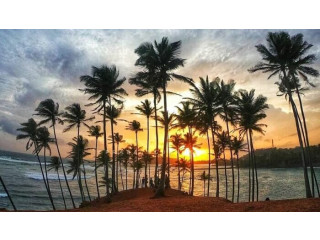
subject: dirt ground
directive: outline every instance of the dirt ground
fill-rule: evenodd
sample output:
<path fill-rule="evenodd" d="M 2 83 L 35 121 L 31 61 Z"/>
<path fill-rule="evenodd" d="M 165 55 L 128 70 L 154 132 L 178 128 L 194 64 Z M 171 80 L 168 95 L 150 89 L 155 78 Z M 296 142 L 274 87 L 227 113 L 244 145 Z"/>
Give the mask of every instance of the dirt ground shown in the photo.
<path fill-rule="evenodd" d="M 148 189 L 139 189 L 123 191 L 113 196 L 111 202 L 107 203 L 105 198 L 95 200 L 87 206 L 81 208 L 70 210 L 70 211 L 93 212 L 164 212 L 316 212 L 320 211 L 320 198 L 308 199 L 302 199 L 267 201 L 248 203 L 233 203 L 223 198 L 205 197 L 192 197 L 180 191 L 174 190 L 166 190 L 166 197 L 156 199 L 152 199 L 155 190 L 147 188 Z"/>

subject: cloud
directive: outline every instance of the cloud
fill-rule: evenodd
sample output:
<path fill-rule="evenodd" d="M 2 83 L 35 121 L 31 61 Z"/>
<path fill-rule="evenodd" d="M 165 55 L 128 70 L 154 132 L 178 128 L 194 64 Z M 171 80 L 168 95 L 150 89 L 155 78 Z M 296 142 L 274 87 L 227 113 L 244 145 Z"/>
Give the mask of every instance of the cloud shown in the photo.
<path fill-rule="evenodd" d="M 3 132 L 16 136 L 17 135 L 17 131 L 16 129 L 20 126 L 15 122 L 10 120 L 10 119 L 3 117 L 0 120 L 0 127 Z"/>

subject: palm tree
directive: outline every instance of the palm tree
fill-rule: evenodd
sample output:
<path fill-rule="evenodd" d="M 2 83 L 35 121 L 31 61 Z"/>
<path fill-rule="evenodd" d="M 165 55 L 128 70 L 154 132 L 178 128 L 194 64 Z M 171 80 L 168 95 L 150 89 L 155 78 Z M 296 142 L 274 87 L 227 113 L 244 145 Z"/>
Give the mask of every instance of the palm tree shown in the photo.
<path fill-rule="evenodd" d="M 127 182 L 128 178 L 128 172 L 127 170 L 130 158 L 130 156 L 128 148 L 125 148 L 121 150 L 119 154 L 118 159 L 121 164 L 120 165 L 120 171 L 122 183 L 123 191 L 124 189 L 124 185 L 122 175 L 121 165 L 123 165 L 125 169 L 125 187 L 126 185 L 125 190 L 127 190 L 127 186 L 128 186 Z"/>
<path fill-rule="evenodd" d="M 68 174 L 72 172 L 73 172 L 73 180 L 77 175 L 78 183 L 82 200 L 83 201 L 85 201 L 84 191 L 83 190 L 81 178 L 81 172 L 82 170 L 84 174 L 85 183 L 87 190 L 88 196 L 90 200 L 89 193 L 89 192 L 86 180 L 85 170 L 84 168 L 81 170 L 81 165 L 84 166 L 84 159 L 86 156 L 90 155 L 88 146 L 88 140 L 83 138 L 80 134 L 80 136 L 76 137 L 73 138 L 73 142 L 69 142 L 68 144 L 71 148 L 71 150 L 68 157 L 72 159 L 69 170 L 67 172 Z"/>
<path fill-rule="evenodd" d="M 183 141 L 183 137 L 182 139 L 181 134 L 176 133 L 175 135 L 171 135 L 170 138 L 170 140 L 173 150 L 174 148 L 177 154 L 177 158 L 178 176 L 178 189 L 181 190 L 181 184 L 180 167 L 180 160 L 179 162 L 180 157 L 178 156 L 182 153 Z"/>
<path fill-rule="evenodd" d="M 16 138 L 17 140 L 24 139 L 28 139 L 26 146 L 26 150 L 29 150 L 33 145 L 35 149 L 35 152 L 34 150 L 33 153 L 35 153 L 39 164 L 42 176 L 42 178 L 52 206 L 55 211 L 55 208 L 50 192 L 48 188 L 41 161 L 39 157 L 39 153 L 36 149 L 37 149 L 38 145 L 37 140 L 37 131 L 38 125 L 34 119 L 32 118 L 28 119 L 28 122 L 27 122 L 19 124 L 23 127 L 17 129 L 17 131 L 23 132 L 21 133 L 23 134 L 18 134 Z"/>
<path fill-rule="evenodd" d="M 193 195 L 194 185 L 194 164 L 193 159 L 194 155 L 194 151 L 196 148 L 200 148 L 201 144 L 199 144 L 197 143 L 198 139 L 198 137 L 194 135 L 194 133 L 188 133 L 184 134 L 183 144 L 184 150 L 183 148 L 184 152 L 187 148 L 189 150 L 190 154 L 191 172 L 191 182 L 190 193 L 191 197 Z"/>
<path fill-rule="evenodd" d="M 225 170 L 225 180 L 226 190 L 225 194 L 227 200 L 228 198 L 228 185 L 227 168 L 226 163 L 225 150 L 226 150 L 230 143 L 230 139 L 228 135 L 225 131 L 221 131 L 223 132 L 217 134 L 217 144 L 222 151 L 223 155 L 223 158 Z"/>
<path fill-rule="evenodd" d="M 140 45 L 135 51 L 139 57 L 136 62 L 136 66 L 142 67 L 151 74 L 158 83 L 157 86 L 161 86 L 163 93 L 163 95 L 165 118 L 167 124 L 167 120 L 168 116 L 167 109 L 167 86 L 169 81 L 176 79 L 189 83 L 193 80 L 180 75 L 173 73 L 173 71 L 179 68 L 184 66 L 185 60 L 178 57 L 181 47 L 181 41 L 169 43 L 168 38 L 163 37 L 160 43 L 155 40 L 154 45 L 151 43 L 145 43 Z M 165 186 L 166 159 L 167 155 L 166 154 L 168 134 L 168 127 L 165 123 L 164 134 L 163 155 L 162 164 L 161 179 L 160 184 L 155 195 L 157 197 L 164 196 Z"/>
<path fill-rule="evenodd" d="M 200 77 L 200 86 L 198 87 L 194 84 L 192 84 L 192 88 L 190 90 L 193 96 L 192 98 L 185 98 L 192 103 L 197 111 L 201 114 L 205 114 L 205 118 L 202 120 L 207 120 L 202 124 L 205 126 L 209 126 L 211 131 L 212 143 L 213 150 L 215 145 L 215 138 L 216 130 L 215 128 L 216 124 L 215 118 L 217 114 L 221 112 L 221 108 L 218 102 L 218 77 L 213 81 L 209 81 L 208 77 L 207 75 L 206 79 Z M 211 162 L 210 157 L 211 155 L 210 150 L 209 135 L 207 134 L 208 141 L 209 157 L 209 161 L 208 166 L 209 176 L 211 176 Z M 216 164 L 217 185 L 216 188 L 216 197 L 219 197 L 219 183 L 218 164 Z M 209 197 L 210 182 L 208 180 L 208 195 Z M 218 162 L 215 158 L 215 162 L 218 163 Z M 214 154 L 216 159 L 216 154 Z"/>
<path fill-rule="evenodd" d="M 102 133 L 101 132 L 101 127 L 98 125 L 94 126 L 90 126 L 89 131 L 89 136 L 95 137 L 96 141 L 95 148 L 95 172 L 96 186 L 97 190 L 98 198 L 100 198 L 100 194 L 98 182 L 97 169 L 97 160 L 98 142 L 98 138 L 102 136 L 104 134 Z"/>
<path fill-rule="evenodd" d="M 221 106 L 221 111 L 219 112 L 219 116 L 220 116 L 222 120 L 226 122 L 227 134 L 229 141 L 230 139 L 230 134 L 229 123 L 233 124 L 234 120 L 235 98 L 234 90 L 235 84 L 236 83 L 232 80 L 225 84 L 223 80 L 218 85 L 217 83 L 218 89 L 217 87 L 218 95 L 218 102 Z M 234 168 L 233 157 L 232 148 L 229 147 L 230 153 L 230 157 L 232 176 L 232 202 L 234 202 L 234 187 L 235 183 L 234 172 Z"/>
<path fill-rule="evenodd" d="M 197 112 L 194 106 L 188 101 L 184 101 L 186 102 L 181 102 L 182 106 L 182 107 L 177 106 L 177 114 L 175 114 L 175 117 L 177 122 L 175 126 L 176 127 L 181 129 L 182 130 L 187 129 L 190 137 L 194 135 L 193 129 L 196 125 L 196 120 Z M 194 157 L 193 153 L 190 149 L 190 153 L 191 173 L 191 190 L 190 194 L 192 195 L 193 194 L 194 184 L 194 161 L 193 157 Z"/>
<path fill-rule="evenodd" d="M 115 148 L 114 129 L 114 125 L 116 125 L 117 124 L 116 119 L 120 116 L 123 106 L 119 107 L 121 108 L 116 108 L 114 105 L 110 105 L 106 107 L 106 118 L 110 120 L 111 126 L 111 134 L 112 152 L 112 178 L 111 176 L 112 182 L 112 193 L 116 193 L 118 190 L 117 191 L 116 180 L 116 165 L 115 160 L 116 155 Z"/>
<path fill-rule="evenodd" d="M 68 181 L 66 173 L 62 159 L 59 148 L 58 141 L 55 127 L 57 122 L 58 123 L 63 124 L 63 122 L 61 118 L 62 112 L 59 112 L 59 104 L 54 102 L 52 99 L 47 99 L 43 101 L 42 101 L 35 110 L 37 113 L 33 115 L 36 115 L 41 117 L 45 119 L 41 121 L 40 120 L 39 125 L 41 125 L 47 123 L 51 123 L 51 127 L 53 128 L 54 137 L 57 150 L 60 160 L 64 176 L 64 177 L 68 190 L 72 203 L 74 209 L 76 207 L 74 201 Z"/>
<path fill-rule="evenodd" d="M 88 128 L 90 128 L 90 127 L 86 122 L 94 119 L 94 117 L 88 118 L 86 118 L 86 111 L 82 109 L 81 108 L 80 104 L 76 103 L 74 103 L 67 107 L 66 108 L 66 112 L 63 114 L 64 118 L 64 122 L 68 123 L 69 124 L 64 130 L 65 133 L 75 127 L 77 128 L 77 136 L 78 142 L 80 145 L 80 128 L 81 124 Z M 89 199 L 91 201 L 89 190 L 87 186 L 86 175 L 85 167 L 84 166 L 84 161 L 80 162 L 82 163 L 84 174 L 84 178 L 86 186 Z M 81 178 L 81 172 L 79 168 L 78 170 L 78 174 L 80 181 L 80 190 L 83 191 L 82 189 Z M 76 158 L 80 161 L 81 159 L 80 154 L 81 148 L 79 147 L 77 148 L 78 152 L 78 157 Z"/>
<path fill-rule="evenodd" d="M 96 169 L 103 166 L 105 171 L 108 167 L 109 166 L 112 164 L 109 152 L 102 150 L 99 154 L 97 158 L 97 165 Z M 111 180 L 109 177 L 107 180 L 106 176 L 104 176 L 102 177 L 103 181 L 98 181 L 103 184 L 98 186 L 101 186 L 111 185 Z M 107 191 L 107 186 L 106 189 Z"/>
<path fill-rule="evenodd" d="M 59 168 L 61 167 L 61 163 L 59 157 L 55 156 L 52 156 L 50 160 L 51 160 L 48 166 L 49 167 L 48 171 L 52 170 L 53 168 L 56 171 L 58 178 L 60 188 L 62 197 L 63 199 L 65 210 L 67 209 L 66 203 L 62 187 L 59 173 Z"/>
<path fill-rule="evenodd" d="M 47 183 L 48 190 L 50 194 L 50 197 L 53 203 L 52 193 L 51 192 L 48 176 L 47 164 L 46 157 L 46 150 L 48 150 L 50 155 L 51 155 L 51 149 L 49 144 L 54 142 L 54 139 L 50 137 L 50 134 L 47 128 L 45 127 L 39 127 L 38 129 L 37 127 L 36 136 L 37 146 L 34 152 L 36 152 L 40 153 L 42 149 L 43 151 L 43 157 L 45 165 L 45 175 Z"/>
<path fill-rule="evenodd" d="M 117 70 L 116 66 L 110 66 L 104 65 L 99 68 L 92 66 L 92 76 L 86 75 L 80 77 L 80 81 L 85 83 L 86 88 L 82 89 L 83 93 L 91 95 L 88 99 L 95 101 L 87 105 L 96 105 L 94 112 L 97 113 L 103 112 L 103 122 L 104 144 L 104 150 L 107 151 L 107 144 L 106 121 L 106 110 L 107 102 L 110 107 L 112 104 L 112 100 L 119 104 L 123 103 L 122 98 L 128 94 L 122 87 L 123 83 L 125 82 L 126 78 L 118 79 L 119 75 L 119 71 Z M 106 193 L 109 198 L 109 184 L 106 184 Z M 109 180 L 108 173 L 108 165 L 105 172 L 105 178 Z"/>
<path fill-rule="evenodd" d="M 234 137 L 232 141 L 231 142 L 231 146 L 234 152 L 234 155 L 236 155 L 237 163 L 237 202 L 239 202 L 240 190 L 240 177 L 239 160 L 239 152 L 245 150 L 247 144 L 245 144 L 243 138 L 240 138 Z"/>
<path fill-rule="evenodd" d="M 252 169 L 252 179 L 253 177 L 252 186 L 252 201 L 254 201 L 254 177 L 257 185 L 256 199 L 258 200 L 259 189 L 258 178 L 256 164 L 254 153 L 253 141 L 252 139 L 253 131 L 264 134 L 263 127 L 267 126 L 258 122 L 266 117 L 264 110 L 269 108 L 267 104 L 266 105 L 267 98 L 261 95 L 254 97 L 255 90 L 254 89 L 249 92 L 245 90 L 239 91 L 239 97 L 237 97 L 237 108 L 236 106 L 237 119 L 236 121 L 239 127 L 238 128 L 240 136 L 247 135 L 247 140 L 248 146 L 250 150 L 249 155 L 249 159 L 251 155 Z"/>
<path fill-rule="evenodd" d="M 149 133 L 150 129 L 149 127 L 149 123 L 150 115 L 151 117 L 153 113 L 154 115 L 155 109 L 155 108 L 151 106 L 151 102 L 150 101 L 146 99 L 143 103 L 143 101 L 141 101 L 141 105 L 137 106 L 136 108 L 139 112 L 138 114 L 146 116 L 147 120 L 147 152 L 149 155 Z M 147 166 L 148 162 L 146 160 L 145 165 L 145 181 L 148 182 L 147 173 Z M 150 176 L 150 164 L 149 166 L 149 178 Z M 145 184 L 145 187 L 147 187 L 147 184 Z"/>
<path fill-rule="evenodd" d="M 203 172 L 200 176 L 200 180 L 203 181 L 204 185 L 203 183 L 203 189 L 204 187 L 203 192 L 205 198 L 205 190 L 206 180 L 211 181 L 211 178 L 208 173 L 207 175 L 205 171 L 203 171 Z"/>
<path fill-rule="evenodd" d="M 155 128 L 156 147 L 155 156 L 155 164 L 154 179 L 158 179 L 158 165 L 159 147 L 158 128 L 157 103 L 159 103 L 161 98 L 161 94 L 158 90 L 162 87 L 161 86 L 160 82 L 155 79 L 155 76 L 154 69 L 147 69 L 147 71 L 138 72 L 133 78 L 130 78 L 129 83 L 135 85 L 139 87 L 136 91 L 136 96 L 141 97 L 152 93 L 153 97 L 154 110 Z M 149 168 L 150 170 L 150 166 L 149 164 Z M 157 185 L 157 180 L 156 183 Z"/>
<path fill-rule="evenodd" d="M 256 46 L 258 52 L 261 54 L 263 61 L 259 63 L 248 71 L 251 72 L 261 71 L 265 73 L 270 73 L 268 79 L 278 74 L 282 85 L 287 89 L 288 97 L 294 116 L 301 152 L 301 156 L 304 173 L 306 197 L 312 197 L 313 195 L 310 188 L 304 145 L 303 140 L 303 126 L 299 124 L 299 114 L 293 98 L 293 93 L 291 92 L 292 86 L 291 88 L 290 78 L 299 74 L 304 79 L 308 81 L 308 76 L 319 76 L 319 72 L 308 66 L 316 60 L 315 54 L 306 55 L 307 51 L 312 47 L 312 45 L 303 40 L 303 35 L 299 34 L 291 36 L 286 32 L 269 32 L 266 39 L 268 43 L 267 46 L 260 44 Z M 315 174 L 311 173 L 311 178 L 314 179 Z M 304 133 L 308 130 L 304 127 Z M 299 103 L 302 107 L 302 102 Z M 295 83 L 296 89 L 298 87 Z"/>
<path fill-rule="evenodd" d="M 118 177 L 119 167 L 119 147 L 120 143 L 124 143 L 126 141 L 124 140 L 123 139 L 123 135 L 118 134 L 120 133 L 115 133 L 114 136 L 114 140 L 117 146 L 116 154 L 117 158 L 116 171 L 116 186 L 118 190 L 118 185 L 119 185 L 118 181 L 119 181 Z M 121 163 L 120 165 L 120 172 L 121 170 Z M 122 172 L 121 174 L 121 181 L 122 179 Z M 122 184 L 123 186 L 123 182 L 122 180 Z"/>
<path fill-rule="evenodd" d="M 181 183 L 181 187 L 183 186 L 184 178 L 185 174 L 188 172 L 190 172 L 190 163 L 188 163 L 185 159 L 185 158 L 182 159 L 181 157 L 180 160 L 176 161 L 179 162 L 180 169 Z M 182 171 L 182 175 L 181 173 Z"/>
<path fill-rule="evenodd" d="M 139 131 L 143 131 L 143 128 L 142 130 L 141 126 L 140 122 L 139 122 L 135 120 L 131 121 L 133 122 L 129 122 L 129 124 L 126 128 L 126 130 L 134 131 L 135 132 L 136 140 L 136 161 L 138 161 L 139 152 L 138 139 L 138 133 Z M 133 161 L 133 166 L 135 166 L 134 162 Z M 134 172 L 135 174 L 135 171 Z"/>

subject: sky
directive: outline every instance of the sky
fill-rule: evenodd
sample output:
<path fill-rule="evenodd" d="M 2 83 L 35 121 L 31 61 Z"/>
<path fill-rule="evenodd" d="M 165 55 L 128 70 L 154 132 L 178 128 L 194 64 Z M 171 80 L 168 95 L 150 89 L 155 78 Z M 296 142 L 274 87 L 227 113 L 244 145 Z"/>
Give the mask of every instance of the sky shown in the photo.
<path fill-rule="evenodd" d="M 257 44 L 266 43 L 265 39 L 268 32 L 278 30 L 0 30 L 0 149 L 21 152 L 25 152 L 26 141 L 16 139 L 18 125 L 32 117 L 40 119 L 32 115 L 39 102 L 50 97 L 60 104 L 60 110 L 73 103 L 80 103 L 87 111 L 88 116 L 92 115 L 91 108 L 83 106 L 88 103 L 88 97 L 78 90 L 84 87 L 79 80 L 79 76 L 91 74 L 91 66 L 116 65 L 120 72 L 120 77 L 130 78 L 140 69 L 134 65 L 138 56 L 133 52 L 142 42 L 160 41 L 163 36 L 167 36 L 170 42 L 181 40 L 182 46 L 180 56 L 186 60 L 186 65 L 175 72 L 191 78 L 199 83 L 199 77 L 220 78 L 226 81 L 233 79 L 236 83 L 236 90 L 243 89 L 249 90 L 254 88 L 256 94 L 262 94 L 268 98 L 269 108 L 266 112 L 267 118 L 263 121 L 267 126 L 265 135 L 254 134 L 254 143 L 256 148 L 264 148 L 271 147 L 272 138 L 276 147 L 282 148 L 293 147 L 298 145 L 293 115 L 289 105 L 285 98 L 277 96 L 277 87 L 274 83 L 277 77 L 267 80 L 268 75 L 263 73 L 250 73 L 246 70 L 255 65 L 261 58 L 255 48 Z M 303 99 L 309 132 L 310 144 L 320 144 L 320 108 L 319 79 L 311 79 L 316 87 L 306 92 Z M 142 101 L 146 99 L 152 100 L 152 95 L 141 98 L 135 97 L 135 87 L 126 82 L 124 86 L 129 95 L 125 100 L 125 107 L 121 117 L 130 120 L 136 119 L 141 122 L 144 131 L 139 133 L 139 141 L 142 146 L 146 146 L 146 120 L 143 116 L 135 115 L 135 107 Z M 309 52 L 320 58 L 320 30 L 286 30 L 291 34 L 303 33 L 305 40 L 314 45 Z M 63 133 L 64 126 L 58 125 L 57 134 L 63 157 L 67 156 L 70 148 L 67 144 L 76 134 L 76 129 L 67 133 Z M 124 129 L 127 123 L 119 122 L 115 129 L 123 135 L 126 142 L 121 145 L 122 147 L 135 142 L 134 133 Z M 175 81 L 169 84 L 169 89 L 184 96 L 190 96 L 188 84 Z M 170 96 L 168 100 L 169 104 L 169 112 L 176 112 L 176 107 L 182 101 L 182 97 Z M 201 147 L 197 152 L 196 159 L 206 159 L 206 142 L 205 138 L 200 137 Z M 87 130 L 83 126 L 80 133 L 88 138 L 90 147 L 94 147 L 95 139 L 87 136 Z M 151 127 L 151 149 L 155 146 L 154 127 Z M 320 71 L 320 60 L 318 59 L 312 67 Z M 101 137 L 98 147 L 102 149 L 103 143 Z M 56 154 L 55 148 L 52 146 L 52 153 Z M 160 139 L 162 139 L 162 129 L 160 129 Z M 107 127 L 108 135 L 111 127 Z"/>

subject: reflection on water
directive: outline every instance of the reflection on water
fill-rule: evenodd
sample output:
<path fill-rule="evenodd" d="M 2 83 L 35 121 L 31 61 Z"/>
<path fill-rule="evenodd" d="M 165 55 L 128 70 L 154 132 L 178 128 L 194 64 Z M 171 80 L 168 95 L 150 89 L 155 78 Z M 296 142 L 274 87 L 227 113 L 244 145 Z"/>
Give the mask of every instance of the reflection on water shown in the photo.
<path fill-rule="evenodd" d="M 26 155 L 19 159 L 8 156 L 0 156 L 0 173 L 5 182 L 18 209 L 49 210 L 51 209 L 45 188 L 40 176 L 39 166 L 35 164 L 34 159 L 26 159 Z M 288 169 L 258 169 L 259 189 L 259 199 L 264 201 L 267 196 L 273 200 L 280 199 L 301 198 L 305 197 L 303 173 L 302 168 L 292 168 Z M 51 171 L 49 175 L 51 189 L 57 209 L 63 209 L 64 207 L 56 174 Z M 195 165 L 195 184 L 194 195 L 199 196 L 203 196 L 203 181 L 200 180 L 200 176 L 205 169 L 207 174 L 207 165 Z M 240 169 L 240 201 L 248 201 L 248 169 Z M 93 198 L 97 196 L 94 173 L 94 169 L 92 165 L 87 165 L 86 169 L 88 177 L 87 181 L 89 186 L 89 190 Z M 80 195 L 77 181 L 68 176 L 71 189 L 77 204 L 80 204 Z M 11 208 L 8 198 L 0 185 L 0 207 Z M 225 182 L 224 169 L 219 169 L 220 185 L 220 196 L 225 197 Z M 216 180 L 215 169 L 212 167 L 212 180 L 210 183 L 210 196 L 215 196 L 216 188 Z M 177 188 L 177 170 L 172 166 L 170 175 L 172 188 Z M 231 201 L 232 191 L 232 180 L 231 169 L 227 169 L 228 183 L 228 197 Z M 64 188 L 64 194 L 67 200 L 68 207 L 72 208 L 68 192 L 64 181 L 61 182 Z M 188 192 L 189 184 L 189 175 L 186 173 L 182 190 Z M 128 189 L 132 188 L 132 171 L 128 168 Z M 235 200 L 237 196 L 237 171 L 235 171 Z M 105 195 L 105 187 L 100 186 L 100 194 Z M 121 176 L 119 173 L 119 190 L 122 190 Z M 99 169 L 98 174 L 100 179 L 103 175 L 103 170 Z M 317 177 L 320 179 L 320 169 L 316 168 Z M 123 180 L 125 186 L 125 179 L 124 168 L 123 171 Z M 141 171 L 141 179 L 144 175 L 144 171 Z M 62 170 L 59 175 L 63 178 Z M 151 171 L 152 178 L 155 175 Z M 205 187 L 207 190 L 207 182 Z"/>

